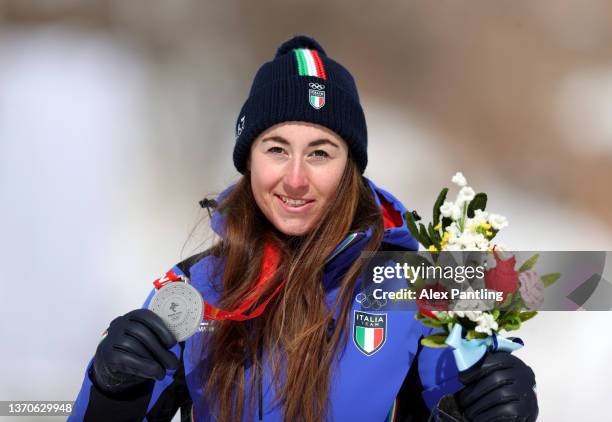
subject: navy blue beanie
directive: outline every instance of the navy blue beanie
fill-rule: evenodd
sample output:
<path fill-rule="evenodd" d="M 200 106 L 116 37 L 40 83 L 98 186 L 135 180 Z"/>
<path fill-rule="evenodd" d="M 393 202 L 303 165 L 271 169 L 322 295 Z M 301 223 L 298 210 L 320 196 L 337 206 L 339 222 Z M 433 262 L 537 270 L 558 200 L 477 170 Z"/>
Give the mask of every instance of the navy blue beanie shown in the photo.
<path fill-rule="evenodd" d="M 338 63 L 328 57 L 318 42 L 306 36 L 296 36 L 285 42 L 279 47 L 273 60 L 262 65 L 256 74 L 248 97 L 239 114 L 236 125 L 236 139 L 233 155 L 234 165 L 240 173 L 244 173 L 251 145 L 257 136 L 273 125 L 287 121 L 301 121 L 319 124 L 332 130 L 347 142 L 351 154 L 362 174 L 367 164 L 367 130 L 364 114 L 361 107 L 355 82 L 348 70 Z"/>

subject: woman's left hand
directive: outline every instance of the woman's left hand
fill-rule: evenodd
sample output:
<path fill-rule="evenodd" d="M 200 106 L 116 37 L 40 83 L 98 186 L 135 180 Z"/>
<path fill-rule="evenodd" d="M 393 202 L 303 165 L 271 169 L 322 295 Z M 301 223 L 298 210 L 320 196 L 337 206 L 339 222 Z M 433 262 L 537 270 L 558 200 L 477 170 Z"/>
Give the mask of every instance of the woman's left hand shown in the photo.
<path fill-rule="evenodd" d="M 467 420 L 475 422 L 505 421 L 528 422 L 536 421 L 538 413 L 538 405 L 535 390 L 535 375 L 531 368 L 518 358 L 507 352 L 494 352 L 486 354 L 480 362 L 468 369 L 459 373 L 459 378 L 465 387 L 455 394 L 456 400 L 463 414 Z"/>

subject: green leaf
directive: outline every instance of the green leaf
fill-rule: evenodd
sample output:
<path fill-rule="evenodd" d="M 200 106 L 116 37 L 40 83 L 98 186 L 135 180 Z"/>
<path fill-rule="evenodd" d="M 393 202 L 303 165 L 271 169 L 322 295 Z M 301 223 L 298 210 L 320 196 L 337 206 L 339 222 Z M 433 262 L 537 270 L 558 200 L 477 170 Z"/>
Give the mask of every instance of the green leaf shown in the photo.
<path fill-rule="evenodd" d="M 421 323 L 426 326 L 438 329 L 443 329 L 445 328 L 445 324 L 440 321 L 436 321 L 429 319 L 425 320 L 422 320 Z"/>
<path fill-rule="evenodd" d="M 507 318 L 507 320 L 502 324 L 504 325 L 500 325 L 500 329 L 503 329 L 507 331 L 518 330 L 521 326 L 521 320 L 519 316 L 512 316 L 514 317 Z"/>
<path fill-rule="evenodd" d="M 446 231 L 447 227 L 451 225 L 453 221 L 451 218 L 447 217 L 443 217 L 442 220 L 442 227 L 443 231 Z"/>
<path fill-rule="evenodd" d="M 428 336 L 421 339 L 421 343 L 423 346 L 437 348 L 447 347 L 448 345 L 444 342 L 448 335 L 445 333 L 435 333 L 437 334 L 432 334 Z"/>
<path fill-rule="evenodd" d="M 416 280 L 412 280 L 412 290 L 414 290 L 416 292 L 421 289 L 425 287 L 426 287 L 426 281 L 422 278 L 421 277 L 417 277 Z"/>
<path fill-rule="evenodd" d="M 518 271 L 521 272 L 525 271 L 530 270 L 534 267 L 539 257 L 539 254 L 536 254 L 532 256 L 522 264 Z"/>
<path fill-rule="evenodd" d="M 441 322 L 445 324 L 449 322 L 453 322 L 454 320 L 454 318 L 450 316 L 445 312 L 441 312 L 437 314 L 438 318 Z"/>
<path fill-rule="evenodd" d="M 427 321 L 431 321 L 438 322 L 439 320 L 430 316 L 419 312 L 418 314 L 419 314 L 423 317 L 420 319 Z"/>
<path fill-rule="evenodd" d="M 525 306 L 524 301 L 523 301 L 519 291 L 517 291 L 513 296 L 511 305 L 510 310 L 518 314 Z"/>
<path fill-rule="evenodd" d="M 512 306 L 512 302 L 514 294 L 513 293 L 509 293 L 505 295 L 505 300 L 499 305 L 499 309 L 507 311 Z"/>
<path fill-rule="evenodd" d="M 500 312 L 498 309 L 495 309 L 491 311 L 491 313 L 493 317 L 494 320 L 497 320 L 499 318 Z"/>
<path fill-rule="evenodd" d="M 500 327 L 502 326 L 508 322 L 514 319 L 520 319 L 519 314 L 520 316 L 520 312 L 512 310 L 501 311 L 497 321 L 497 322 Z"/>
<path fill-rule="evenodd" d="M 441 191 L 437 198 L 437 199 L 434 204 L 433 211 L 433 227 L 437 226 L 440 221 L 440 208 L 443 204 L 446 198 L 448 190 L 448 188 L 444 187 Z"/>
<path fill-rule="evenodd" d="M 476 208 L 484 211 L 487 203 L 487 195 L 481 191 L 480 193 L 476 194 L 474 198 L 470 201 L 467 212 L 467 216 L 470 218 L 474 217 Z"/>
<path fill-rule="evenodd" d="M 419 223 L 419 229 L 420 227 L 419 236 L 419 240 L 424 247 L 425 245 L 425 248 L 429 248 L 433 243 L 429 237 L 427 233 L 427 229 L 425 227 L 422 223 Z"/>
<path fill-rule="evenodd" d="M 541 279 L 544 285 L 544 287 L 548 287 L 554 283 L 560 278 L 561 274 L 559 273 L 552 273 L 541 276 Z"/>
<path fill-rule="evenodd" d="M 461 217 L 458 222 L 459 227 L 461 232 L 463 232 L 465 229 L 465 223 L 467 215 L 467 210 L 468 206 L 467 203 L 464 203 L 462 209 L 462 213 Z"/>
<path fill-rule="evenodd" d="M 441 240 L 438 232 L 434 230 L 433 225 L 432 223 L 429 223 L 428 227 L 428 231 L 430 238 L 435 245 L 438 250 L 440 250 L 440 244 Z"/>
<path fill-rule="evenodd" d="M 411 212 L 407 211 L 404 215 L 407 223 L 407 226 L 409 230 L 413 237 L 417 239 L 419 238 L 419 234 L 418 229 L 415 222 L 414 217 Z"/>
<path fill-rule="evenodd" d="M 536 316 L 539 313 L 536 311 L 529 311 L 525 312 L 521 312 L 519 315 L 519 317 L 521 321 L 522 322 L 526 321 Z"/>
<path fill-rule="evenodd" d="M 466 335 L 466 339 L 470 340 L 475 339 L 483 339 L 488 337 L 488 335 L 484 333 L 477 332 L 474 330 L 468 330 Z"/>

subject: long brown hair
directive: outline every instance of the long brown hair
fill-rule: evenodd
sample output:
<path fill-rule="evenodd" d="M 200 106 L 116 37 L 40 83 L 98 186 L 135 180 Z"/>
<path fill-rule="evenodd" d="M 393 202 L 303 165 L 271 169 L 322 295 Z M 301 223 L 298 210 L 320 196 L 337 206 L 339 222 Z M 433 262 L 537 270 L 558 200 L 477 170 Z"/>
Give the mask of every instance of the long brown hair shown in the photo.
<path fill-rule="evenodd" d="M 246 382 L 250 383 L 251 394 L 248 398 L 248 414 L 252 419 L 255 407 L 256 379 L 262 371 L 262 354 L 270 354 L 273 378 L 277 393 L 274 401 L 283 405 L 284 421 L 319 421 L 328 417 L 329 379 L 336 352 L 345 347 L 348 336 L 352 296 L 362 263 L 359 259 L 352 263 L 339 286 L 340 290 L 335 304 L 329 310 L 326 304 L 323 277 L 324 266 L 329 256 L 350 231 L 373 229 L 373 235 L 364 250 L 376 250 L 382 241 L 383 219 L 372 192 L 350 156 L 336 193 L 336 197 L 324 211 L 317 225 L 307 234 L 298 238 L 283 235 L 272 226 L 258 208 L 252 193 L 249 172 L 245 174 L 230 193 L 219 205 L 217 211 L 225 214 L 225 236 L 212 250 L 221 258 L 223 266 L 220 307 L 224 309 L 235 309 L 249 291 L 260 273 L 264 240 L 276 243 L 281 253 L 280 264 L 262 296 L 262 301 L 285 279 L 286 284 L 261 316 L 245 322 L 219 321 L 211 335 L 206 351 L 209 364 L 204 381 L 206 393 L 219 422 L 242 420 L 244 408 Z M 340 307 L 338 320 L 331 336 L 328 332 L 336 307 Z M 245 380 L 245 369 L 251 365 L 251 376 Z"/>

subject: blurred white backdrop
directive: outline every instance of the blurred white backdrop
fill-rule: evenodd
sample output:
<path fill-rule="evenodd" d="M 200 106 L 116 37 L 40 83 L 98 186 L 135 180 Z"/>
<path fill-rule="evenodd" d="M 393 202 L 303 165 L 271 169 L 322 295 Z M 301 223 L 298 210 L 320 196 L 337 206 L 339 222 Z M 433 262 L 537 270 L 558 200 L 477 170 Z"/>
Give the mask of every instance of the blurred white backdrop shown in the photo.
<path fill-rule="evenodd" d="M 208 61 L 196 90 L 188 73 L 157 68 L 140 46 L 112 33 L 64 25 L 38 25 L 33 28 L 5 24 L 0 31 L 0 214 L 2 285 L 0 372 L 0 400 L 74 400 L 102 331 L 114 317 L 141 305 L 156 278 L 191 251 L 182 249 L 190 231 L 204 214 L 196 202 L 206 195 L 219 192 L 238 177 L 231 162 L 234 120 L 251 79 L 232 82 L 236 64 L 231 59 Z M 611 223 L 573 203 L 523 189 L 505 175 L 480 165 L 469 155 L 447 146 L 469 141 L 439 129 L 433 119 L 407 106 L 400 108 L 367 91 L 361 94 L 369 129 L 369 163 L 366 175 L 401 199 L 407 207 L 427 215 L 437 193 L 457 170 L 462 170 L 473 186 L 490 194 L 489 208 L 507 215 L 510 225 L 499 240 L 509 248 L 531 250 L 612 250 Z M 537 379 L 542 421 L 572 421 L 588 415 L 590 420 L 610 420 L 608 380 L 612 379 L 612 366 L 606 357 L 612 342 L 603 332 L 612 320 L 609 312 L 545 312 L 525 325 L 520 334 L 527 346 L 516 354 L 533 366 Z M 292 34 L 288 32 L 266 48 L 270 53 L 258 61 L 271 58 L 276 45 Z M 224 46 L 207 40 L 211 52 Z M 244 50 L 232 54 L 251 54 L 245 42 Z"/>

